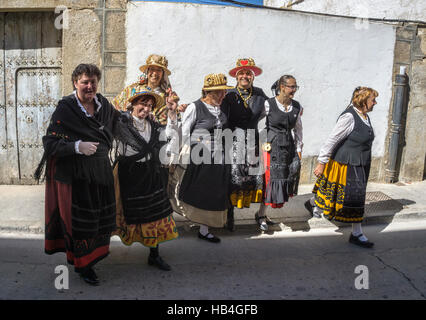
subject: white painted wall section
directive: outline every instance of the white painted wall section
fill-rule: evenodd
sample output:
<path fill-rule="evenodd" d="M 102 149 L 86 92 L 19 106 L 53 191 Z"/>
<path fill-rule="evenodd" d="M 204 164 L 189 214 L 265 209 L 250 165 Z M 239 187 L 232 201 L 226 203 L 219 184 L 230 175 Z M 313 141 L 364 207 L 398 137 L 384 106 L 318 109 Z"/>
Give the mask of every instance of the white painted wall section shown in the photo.
<path fill-rule="evenodd" d="M 426 21 L 426 1 L 422 0 L 359 0 L 355 1 L 351 0 L 305 0 L 299 4 L 294 0 L 264 0 L 264 5 L 272 7 L 286 7 L 290 2 L 295 3 L 291 9 L 312 12 L 359 17 L 385 19 L 392 19 L 413 20 Z"/>
<path fill-rule="evenodd" d="M 373 148 L 373 156 L 383 156 L 392 86 L 392 73 L 395 39 L 395 27 L 388 24 L 372 23 L 369 28 L 360 30 L 355 27 L 353 19 L 329 17 L 271 10 L 177 3 L 136 2 L 128 4 L 127 21 L 127 84 L 135 82 L 139 74 L 139 66 L 143 65 L 148 55 L 154 53 L 165 55 L 169 61 L 170 77 L 174 90 L 179 94 L 182 103 L 188 103 L 200 98 L 204 75 L 211 73 L 228 73 L 239 57 L 252 57 L 263 70 L 263 74 L 257 77 L 254 84 L 264 89 L 266 95 L 271 96 L 270 86 L 283 74 L 295 75 L 300 88 L 295 97 L 305 108 L 302 120 L 304 128 L 304 156 L 317 155 L 323 142 L 329 135 L 339 115 L 347 105 L 354 88 L 359 85 L 372 87 L 379 91 L 378 103 L 371 117 L 376 136 Z M 235 85 L 235 79 L 228 77 L 228 84 Z"/>

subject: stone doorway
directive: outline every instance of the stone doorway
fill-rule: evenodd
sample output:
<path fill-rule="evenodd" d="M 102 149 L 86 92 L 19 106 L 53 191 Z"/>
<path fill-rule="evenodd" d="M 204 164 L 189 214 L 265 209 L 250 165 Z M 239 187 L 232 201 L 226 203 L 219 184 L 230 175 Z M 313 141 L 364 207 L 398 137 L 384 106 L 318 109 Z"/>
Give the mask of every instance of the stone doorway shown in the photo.
<path fill-rule="evenodd" d="M 9 12 L 0 14 L 0 164 L 0 184 L 34 184 L 33 173 L 43 154 L 42 137 L 45 133 L 51 115 L 61 94 L 62 82 L 62 31 L 55 28 L 55 12 Z"/>

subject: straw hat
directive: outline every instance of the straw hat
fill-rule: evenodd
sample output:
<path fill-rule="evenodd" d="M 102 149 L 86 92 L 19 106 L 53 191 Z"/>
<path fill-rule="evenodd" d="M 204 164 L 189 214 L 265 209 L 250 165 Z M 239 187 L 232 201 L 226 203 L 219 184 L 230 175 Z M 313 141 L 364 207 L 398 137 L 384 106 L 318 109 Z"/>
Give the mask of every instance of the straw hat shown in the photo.
<path fill-rule="evenodd" d="M 216 74 L 209 74 L 205 76 L 204 81 L 204 85 L 202 89 L 202 90 L 207 91 L 221 90 L 232 89 L 233 87 L 227 85 L 227 79 L 225 75 L 220 73 Z"/>
<path fill-rule="evenodd" d="M 139 87 L 138 89 L 141 91 L 136 91 L 136 88 L 133 88 L 131 92 L 130 98 L 128 100 L 129 103 L 131 103 L 136 99 L 141 96 L 148 95 L 154 97 L 155 101 L 155 108 L 161 107 L 164 103 L 163 99 L 161 96 L 154 92 L 148 87 Z"/>
<path fill-rule="evenodd" d="M 238 59 L 236 63 L 236 67 L 230 70 L 229 72 L 229 76 L 236 77 L 237 72 L 243 69 L 248 69 L 252 71 L 253 71 L 254 75 L 257 76 L 261 74 L 263 70 L 256 66 L 254 60 L 251 58 L 240 58 L 242 59 Z"/>
<path fill-rule="evenodd" d="M 168 61 L 165 56 L 161 56 L 156 54 L 152 54 L 147 58 L 146 62 L 147 63 L 139 68 L 142 72 L 146 73 L 146 70 L 151 66 L 155 66 L 159 67 L 163 69 L 167 75 L 171 75 L 171 71 L 167 69 L 168 65 Z"/>

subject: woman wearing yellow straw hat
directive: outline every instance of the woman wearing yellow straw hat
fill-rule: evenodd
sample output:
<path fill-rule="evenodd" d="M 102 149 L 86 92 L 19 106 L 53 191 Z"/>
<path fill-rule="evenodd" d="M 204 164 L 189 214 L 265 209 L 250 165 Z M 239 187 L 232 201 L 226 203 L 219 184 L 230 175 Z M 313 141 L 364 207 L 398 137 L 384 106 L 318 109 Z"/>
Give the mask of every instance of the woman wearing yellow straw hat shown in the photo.
<path fill-rule="evenodd" d="M 179 99 L 178 96 L 171 92 L 171 85 L 168 77 L 172 74 L 168 67 L 168 61 L 165 56 L 154 54 L 148 56 L 145 64 L 139 68 L 142 73 L 138 81 L 124 88 L 122 92 L 113 99 L 112 103 L 117 109 L 125 111 L 129 104 L 129 99 L 132 95 L 132 92 L 140 92 L 142 87 L 147 87 L 163 98 L 163 105 L 153 111 L 155 119 L 162 125 L 166 125 L 167 121 L 167 108 L 165 102 L 166 101 L 165 96 L 171 94 L 177 103 Z M 183 104 L 178 107 L 178 111 L 183 112 L 187 105 Z"/>
<path fill-rule="evenodd" d="M 159 154 L 160 149 L 163 145 L 160 140 L 160 131 L 165 128 L 149 118 L 149 113 L 164 104 L 162 97 L 146 87 L 140 87 L 140 92 L 134 92 L 129 99 L 130 107 L 130 112 L 123 112 L 117 122 L 115 134 L 118 140 L 117 148 L 118 154 L 114 171 L 117 206 L 117 229 L 114 235 L 118 235 L 124 244 L 128 245 L 138 242 L 150 248 L 150 254 L 148 258 L 148 264 L 155 266 L 162 270 L 168 271 L 172 268 L 159 256 L 159 243 L 175 239 L 178 235 L 175 222 L 172 215 L 173 211 L 166 192 L 166 186 L 161 174 Z M 176 109 L 176 103 L 169 97 L 166 106 L 171 109 Z"/>
<path fill-rule="evenodd" d="M 236 67 L 229 71 L 229 75 L 236 78 L 237 82 L 236 87 L 228 91 L 226 96 L 221 106 L 222 111 L 227 115 L 230 128 L 238 138 L 233 141 L 233 160 L 231 172 L 231 206 L 228 211 L 227 223 L 227 227 L 230 231 L 234 231 L 234 207 L 240 208 L 249 207 L 252 202 L 255 203 L 262 201 L 263 175 L 250 172 L 250 169 L 254 169 L 259 165 L 251 162 L 255 159 L 258 148 L 257 129 L 258 122 L 262 114 L 265 100 L 268 98 L 261 88 L 255 87 L 253 85 L 254 78 L 262 73 L 262 69 L 257 66 L 252 58 L 243 58 L 237 60 Z"/>
<path fill-rule="evenodd" d="M 228 127 L 226 115 L 221 111 L 220 107 L 227 90 L 233 87 L 227 86 L 226 76 L 222 74 L 209 74 L 204 79 L 204 85 L 202 89 L 202 98 L 190 104 L 183 115 L 182 124 L 182 136 L 183 148 L 187 147 L 190 151 L 190 158 L 183 161 L 188 164 L 180 185 L 178 197 L 183 209 L 184 215 L 190 220 L 201 225 L 198 238 L 215 243 L 220 242 L 220 239 L 209 232 L 209 227 L 222 228 L 226 222 L 226 216 L 229 205 L 229 189 L 230 165 L 225 163 L 223 148 L 216 148 L 215 141 L 220 143 L 222 135 L 221 130 Z"/>

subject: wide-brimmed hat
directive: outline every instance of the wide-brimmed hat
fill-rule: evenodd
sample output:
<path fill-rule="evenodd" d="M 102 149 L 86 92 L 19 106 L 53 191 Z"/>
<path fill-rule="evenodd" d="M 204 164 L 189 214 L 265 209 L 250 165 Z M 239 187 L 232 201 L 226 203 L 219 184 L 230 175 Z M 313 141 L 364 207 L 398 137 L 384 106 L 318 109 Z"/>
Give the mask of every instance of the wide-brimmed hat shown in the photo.
<path fill-rule="evenodd" d="M 257 76 L 261 74 L 263 70 L 256 66 L 254 60 L 251 58 L 239 58 L 236 63 L 236 67 L 230 70 L 229 73 L 230 76 L 235 77 L 240 70 L 244 69 L 248 69 L 252 71 L 253 71 L 254 75 Z"/>
<path fill-rule="evenodd" d="M 151 66 L 156 66 L 161 68 L 165 71 L 167 75 L 171 75 L 171 71 L 167 69 L 168 65 L 168 61 L 165 56 L 163 56 L 155 54 L 152 54 L 147 58 L 146 62 L 147 63 L 139 68 L 142 72 L 146 73 L 146 70 Z"/>
<path fill-rule="evenodd" d="M 164 103 L 164 101 L 162 97 L 158 94 L 154 92 L 148 87 L 139 87 L 138 89 L 141 91 L 136 91 L 136 88 L 133 88 L 131 92 L 130 99 L 129 97 L 128 101 L 130 104 L 137 98 L 141 96 L 148 95 L 154 97 L 155 101 L 155 108 L 161 107 Z"/>
<path fill-rule="evenodd" d="M 227 85 L 227 79 L 225 75 L 220 73 L 216 74 L 209 74 L 205 76 L 204 81 L 204 85 L 202 90 L 207 91 L 221 90 L 232 89 L 233 87 Z"/>

